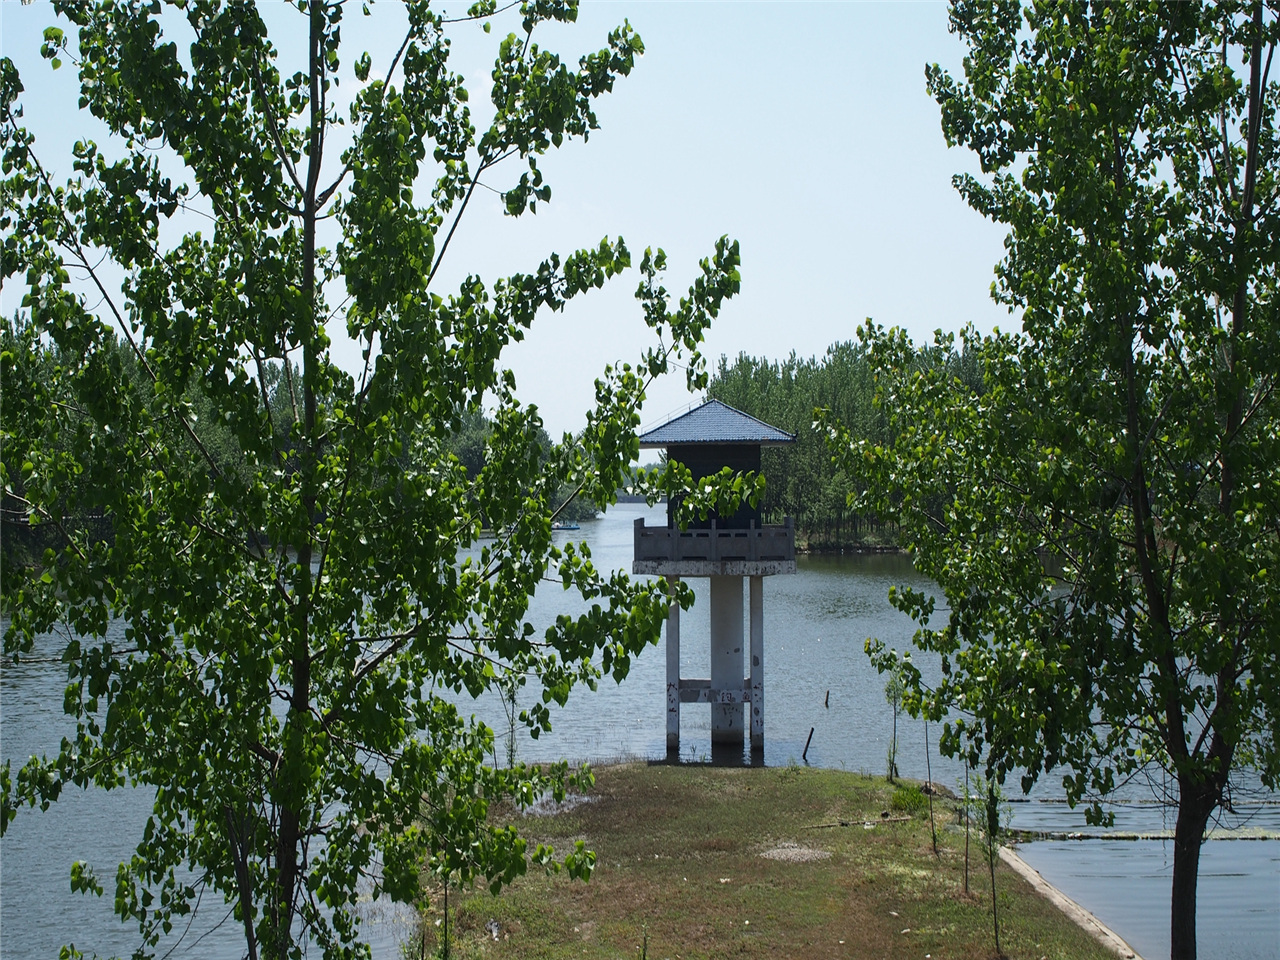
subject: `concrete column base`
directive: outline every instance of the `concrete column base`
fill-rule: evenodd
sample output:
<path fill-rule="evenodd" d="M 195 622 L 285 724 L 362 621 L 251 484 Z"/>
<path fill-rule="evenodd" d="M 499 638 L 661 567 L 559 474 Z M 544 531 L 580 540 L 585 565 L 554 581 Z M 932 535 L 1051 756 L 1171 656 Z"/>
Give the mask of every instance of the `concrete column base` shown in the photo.
<path fill-rule="evenodd" d="M 751 701 L 750 709 L 751 746 L 752 752 L 762 752 L 764 747 L 764 657 L 763 614 L 763 576 L 751 576 L 750 581 L 749 603 L 750 615 L 750 679 Z"/>
<path fill-rule="evenodd" d="M 714 576 L 710 578 L 711 610 L 710 661 L 712 690 L 742 691 L 744 674 L 743 639 L 743 577 Z M 745 733 L 743 703 L 713 703 L 711 707 L 711 738 L 713 743 L 743 743 Z"/>

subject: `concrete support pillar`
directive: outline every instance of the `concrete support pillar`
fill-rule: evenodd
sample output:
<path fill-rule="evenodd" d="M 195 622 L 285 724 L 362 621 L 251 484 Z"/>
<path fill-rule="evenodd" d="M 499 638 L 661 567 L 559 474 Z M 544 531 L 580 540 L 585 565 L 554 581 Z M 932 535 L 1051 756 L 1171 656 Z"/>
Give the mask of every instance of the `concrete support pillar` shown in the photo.
<path fill-rule="evenodd" d="M 680 674 L 680 606 L 674 602 L 670 605 L 666 628 L 666 656 L 667 690 L 666 736 L 668 751 L 678 751 L 680 731 L 680 701 L 679 696 Z M 670 576 L 666 579 L 673 588 L 678 582 L 678 577 Z"/>
<path fill-rule="evenodd" d="M 743 578 L 738 576 L 711 576 L 710 580 L 711 606 L 710 660 L 711 688 L 723 692 L 726 700 L 737 691 L 736 702 L 716 702 L 719 698 L 713 698 L 711 722 L 712 743 L 742 743 L 744 736 L 743 709 L 740 692 L 743 688 Z"/>
<path fill-rule="evenodd" d="M 751 692 L 750 719 L 751 748 L 753 752 L 764 750 L 764 644 L 763 621 L 763 576 L 751 576 L 749 592 L 750 632 L 750 688 Z"/>

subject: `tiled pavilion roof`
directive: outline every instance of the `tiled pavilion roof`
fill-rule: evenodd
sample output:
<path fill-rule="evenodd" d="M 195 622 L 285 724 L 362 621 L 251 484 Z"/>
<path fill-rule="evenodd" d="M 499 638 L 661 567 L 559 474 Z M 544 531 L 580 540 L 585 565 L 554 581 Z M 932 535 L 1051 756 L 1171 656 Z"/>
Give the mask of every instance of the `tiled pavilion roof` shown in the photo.
<path fill-rule="evenodd" d="M 639 444 L 643 448 L 665 447 L 680 444 L 758 444 L 762 446 L 774 446 L 796 442 L 795 435 L 779 429 L 714 399 L 641 435 Z"/>

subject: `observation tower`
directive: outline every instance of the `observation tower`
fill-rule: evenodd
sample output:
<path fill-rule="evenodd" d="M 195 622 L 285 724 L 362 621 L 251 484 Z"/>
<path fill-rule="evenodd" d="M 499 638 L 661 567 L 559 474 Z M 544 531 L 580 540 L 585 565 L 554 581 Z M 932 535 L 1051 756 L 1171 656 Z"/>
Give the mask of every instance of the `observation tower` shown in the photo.
<path fill-rule="evenodd" d="M 643 518 L 635 520 L 633 574 L 665 576 L 673 582 L 684 576 L 710 578 L 710 679 L 689 679 L 680 677 L 680 607 L 672 603 L 666 625 L 667 705 L 667 752 L 679 752 L 681 704 L 710 703 L 712 744 L 741 745 L 745 737 L 744 706 L 749 704 L 751 752 L 764 751 L 764 646 L 763 581 L 766 576 L 796 573 L 794 525 L 790 516 L 780 525 L 762 525 L 759 510 L 745 502 L 731 517 L 712 514 L 680 531 L 674 521 L 677 502 L 669 502 L 666 527 L 647 527 Z M 641 435 L 640 448 L 665 448 L 668 458 L 689 468 L 695 482 L 729 467 L 736 471 L 760 471 L 761 448 L 795 443 L 795 436 L 715 400 L 710 401 Z M 749 582 L 750 667 L 744 675 L 744 581 Z"/>

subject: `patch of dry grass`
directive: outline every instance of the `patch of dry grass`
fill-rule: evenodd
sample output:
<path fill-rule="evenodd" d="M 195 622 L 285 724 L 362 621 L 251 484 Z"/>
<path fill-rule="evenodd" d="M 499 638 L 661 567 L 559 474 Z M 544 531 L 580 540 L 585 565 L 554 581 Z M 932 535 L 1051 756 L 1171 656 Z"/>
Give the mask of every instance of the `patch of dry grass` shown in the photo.
<path fill-rule="evenodd" d="M 940 826 L 955 821 L 950 805 L 938 803 L 940 857 L 932 855 L 927 810 L 906 821 L 884 822 L 893 788 L 882 780 L 836 771 L 790 767 L 745 769 L 629 764 L 597 769 L 593 800 L 545 817 L 507 815 L 530 841 L 566 846 L 579 837 L 598 853 L 597 867 L 589 884 L 532 871 L 496 898 L 485 892 L 453 893 L 452 956 L 460 958 L 640 958 L 646 939 L 649 958 L 777 957 L 834 958 L 991 958 L 994 954 L 987 873 L 973 844 L 969 896 L 963 893 L 963 834 Z M 1001 864 L 997 877 L 1004 953 L 1015 958 L 1109 958 L 1108 953 Z M 438 913 L 424 918 L 428 956 L 438 950 Z"/>

